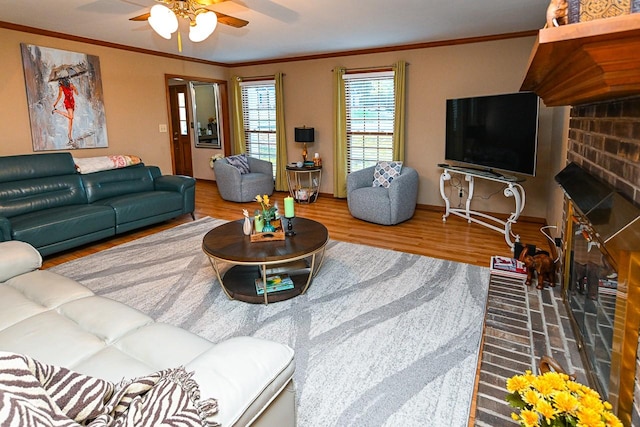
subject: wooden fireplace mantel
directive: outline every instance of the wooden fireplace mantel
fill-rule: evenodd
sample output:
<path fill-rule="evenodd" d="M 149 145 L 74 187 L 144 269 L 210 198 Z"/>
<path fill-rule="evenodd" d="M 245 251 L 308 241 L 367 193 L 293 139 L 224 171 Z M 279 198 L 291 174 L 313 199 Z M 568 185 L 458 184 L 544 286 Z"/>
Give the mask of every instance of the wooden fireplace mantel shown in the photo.
<path fill-rule="evenodd" d="M 577 105 L 616 99 L 640 94 L 640 17 L 639 13 L 572 24 L 540 30 L 530 58 L 528 70 L 521 88 L 522 91 L 532 91 L 538 94 L 547 106 Z"/>

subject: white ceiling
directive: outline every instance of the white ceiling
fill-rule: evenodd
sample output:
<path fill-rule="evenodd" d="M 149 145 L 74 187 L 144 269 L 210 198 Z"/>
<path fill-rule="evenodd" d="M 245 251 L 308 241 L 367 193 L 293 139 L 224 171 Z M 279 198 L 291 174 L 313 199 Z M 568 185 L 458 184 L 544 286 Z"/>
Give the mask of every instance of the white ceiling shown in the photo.
<path fill-rule="evenodd" d="M 145 13 L 157 1 L 151 0 L 0 0 L 0 21 L 33 27 L 96 40 L 229 64 L 346 51 L 501 34 L 538 29 L 544 27 L 546 10 L 549 0 L 264 0 L 230 0 L 209 8 L 248 21 L 249 25 L 240 29 L 222 25 L 205 41 L 197 44 L 188 41 L 186 22 L 181 23 L 183 51 L 179 54 L 176 36 L 168 41 L 155 34 L 147 22 L 131 22 L 129 18 Z"/>

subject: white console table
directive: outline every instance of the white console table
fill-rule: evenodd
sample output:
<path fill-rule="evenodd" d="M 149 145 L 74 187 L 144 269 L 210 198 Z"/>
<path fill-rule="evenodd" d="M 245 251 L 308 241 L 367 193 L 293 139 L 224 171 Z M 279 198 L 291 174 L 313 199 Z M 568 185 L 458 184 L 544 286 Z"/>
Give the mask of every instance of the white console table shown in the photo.
<path fill-rule="evenodd" d="M 525 192 L 523 188 L 519 183 L 525 180 L 510 176 L 502 176 L 489 172 L 453 166 L 439 166 L 444 169 L 440 177 L 440 193 L 445 202 L 445 213 L 443 216 L 443 222 L 445 222 L 450 213 L 466 219 L 469 223 L 474 222 L 499 232 L 504 235 L 506 243 L 512 248 L 515 246 L 514 242 L 520 242 L 520 236 L 513 233 L 511 229 L 512 224 L 516 223 L 525 205 Z M 502 183 L 505 187 L 503 193 L 505 197 L 513 197 L 515 204 L 515 211 L 511 213 L 507 220 L 502 220 L 491 215 L 471 210 L 471 204 L 474 192 L 474 182 L 476 178 Z M 451 174 L 457 174 L 464 175 L 464 179 L 468 184 L 467 197 L 464 209 L 451 207 L 450 201 L 445 192 L 445 183 L 451 180 Z"/>

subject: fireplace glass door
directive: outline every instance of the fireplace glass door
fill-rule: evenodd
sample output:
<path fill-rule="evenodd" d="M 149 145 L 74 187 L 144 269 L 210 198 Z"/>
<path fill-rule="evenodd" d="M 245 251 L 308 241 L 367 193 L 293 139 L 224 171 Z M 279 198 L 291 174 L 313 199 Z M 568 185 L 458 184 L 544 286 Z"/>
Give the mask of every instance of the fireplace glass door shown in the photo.
<path fill-rule="evenodd" d="M 574 324 L 579 331 L 576 335 L 583 348 L 583 355 L 591 373 L 591 379 L 602 396 L 606 399 L 609 394 L 609 386 L 616 301 L 617 275 L 608 259 L 606 252 L 600 250 L 600 245 L 593 237 L 589 227 L 585 222 L 576 219 L 572 222 L 573 242 L 570 255 L 570 278 L 566 291 L 566 298 Z"/>

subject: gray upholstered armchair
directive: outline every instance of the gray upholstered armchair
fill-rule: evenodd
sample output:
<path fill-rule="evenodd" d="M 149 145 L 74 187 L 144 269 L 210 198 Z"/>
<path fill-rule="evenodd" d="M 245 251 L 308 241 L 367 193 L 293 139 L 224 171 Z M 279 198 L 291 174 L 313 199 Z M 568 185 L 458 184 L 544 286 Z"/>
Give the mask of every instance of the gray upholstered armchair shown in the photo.
<path fill-rule="evenodd" d="M 374 175 L 375 165 L 349 174 L 347 178 L 347 198 L 349 210 L 353 217 L 370 222 L 385 225 L 394 225 L 409 219 L 414 215 L 417 200 L 419 176 L 416 170 L 406 166 L 402 167 L 400 175 L 393 179 L 388 188 L 372 186 Z"/>
<path fill-rule="evenodd" d="M 248 202 L 254 200 L 257 195 L 272 195 L 274 188 L 273 170 L 271 162 L 247 156 L 249 172 L 245 173 L 241 173 L 238 167 L 231 165 L 225 157 L 214 162 L 214 168 L 217 186 L 221 196 L 224 200 L 238 202 Z"/>

